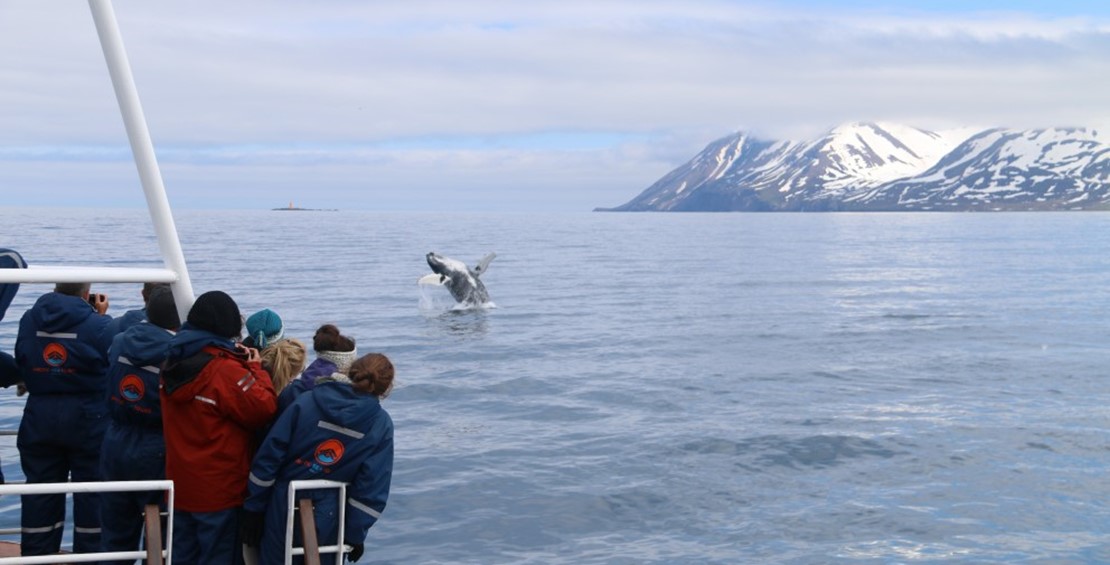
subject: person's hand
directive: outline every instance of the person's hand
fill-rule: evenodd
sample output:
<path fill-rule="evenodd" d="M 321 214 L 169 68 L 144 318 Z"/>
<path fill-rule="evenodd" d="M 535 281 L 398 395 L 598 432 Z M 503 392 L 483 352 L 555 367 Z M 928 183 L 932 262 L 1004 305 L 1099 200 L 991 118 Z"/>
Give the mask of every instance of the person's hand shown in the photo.
<path fill-rule="evenodd" d="M 102 315 L 105 315 L 109 307 L 109 301 L 107 295 L 99 293 L 89 294 L 89 302 L 98 313 Z"/>
<path fill-rule="evenodd" d="M 352 548 L 350 552 L 346 555 L 346 559 L 351 562 L 356 562 L 360 560 L 364 553 L 364 543 L 359 543 L 357 544 L 349 544 Z"/>
<path fill-rule="evenodd" d="M 240 511 L 239 526 L 239 532 L 242 544 L 252 547 L 258 547 L 261 541 L 263 530 L 263 523 L 264 513 L 244 510 Z"/>
<path fill-rule="evenodd" d="M 256 362 L 261 363 L 261 357 L 259 352 L 257 349 L 249 347 L 240 343 L 236 343 L 235 346 L 236 350 L 241 354 L 245 356 L 248 363 Z"/>
<path fill-rule="evenodd" d="M 25 383 L 21 381 L 16 384 L 16 394 L 18 398 L 27 394 L 27 389 Z"/>

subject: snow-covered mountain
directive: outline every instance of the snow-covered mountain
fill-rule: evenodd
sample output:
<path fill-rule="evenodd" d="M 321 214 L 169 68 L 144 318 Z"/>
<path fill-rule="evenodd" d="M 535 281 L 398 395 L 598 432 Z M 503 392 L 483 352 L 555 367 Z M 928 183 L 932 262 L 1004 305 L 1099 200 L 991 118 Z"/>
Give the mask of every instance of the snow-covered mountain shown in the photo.
<path fill-rule="evenodd" d="M 848 207 L 867 209 L 906 210 L 1041 210 L 1099 209 L 1110 207 L 1110 147 L 1099 141 L 1094 131 L 1075 128 L 1055 128 L 1023 131 L 998 129 L 981 132 L 964 142 L 928 170 L 912 177 L 894 181 L 869 190 L 859 191 L 844 200 Z"/>
<path fill-rule="evenodd" d="M 745 211 L 870 210 L 1069 209 L 1110 208 L 1110 151 L 1091 130 L 1062 128 L 1024 131 L 998 129 L 933 132 L 891 123 L 851 123 L 834 128 L 817 140 L 806 142 L 777 142 L 758 140 L 741 133 L 717 140 L 687 163 L 668 174 L 631 201 L 611 211 Z"/>

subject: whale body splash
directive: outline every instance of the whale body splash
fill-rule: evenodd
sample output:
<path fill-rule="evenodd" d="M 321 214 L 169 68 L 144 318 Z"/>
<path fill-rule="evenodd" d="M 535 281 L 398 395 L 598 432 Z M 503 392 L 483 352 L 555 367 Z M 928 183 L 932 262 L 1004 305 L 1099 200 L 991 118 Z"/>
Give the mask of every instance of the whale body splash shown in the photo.
<path fill-rule="evenodd" d="M 438 284 L 446 286 L 453 298 L 462 306 L 481 306 L 489 303 L 489 295 L 480 277 L 488 268 L 491 261 L 496 257 L 496 253 L 490 253 L 481 259 L 476 266 L 472 269 L 462 262 L 430 251 L 426 256 L 427 262 L 433 273 L 420 279 L 420 284 Z"/>

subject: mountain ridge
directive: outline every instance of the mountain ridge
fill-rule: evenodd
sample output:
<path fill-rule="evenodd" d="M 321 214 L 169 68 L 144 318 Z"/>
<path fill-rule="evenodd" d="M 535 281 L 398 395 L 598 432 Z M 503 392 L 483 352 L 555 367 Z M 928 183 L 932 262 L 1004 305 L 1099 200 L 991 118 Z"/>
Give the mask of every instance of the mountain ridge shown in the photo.
<path fill-rule="evenodd" d="M 1097 132 L 1084 128 L 1052 128 L 1021 130 L 998 128 L 975 130 L 968 128 L 936 132 L 888 122 L 852 122 L 832 128 L 816 139 L 801 142 L 761 140 L 740 131 L 716 140 L 684 164 L 672 170 L 624 205 L 595 211 L 787 211 L 1032 210 L 1110 209 L 1110 148 L 1099 140 Z"/>

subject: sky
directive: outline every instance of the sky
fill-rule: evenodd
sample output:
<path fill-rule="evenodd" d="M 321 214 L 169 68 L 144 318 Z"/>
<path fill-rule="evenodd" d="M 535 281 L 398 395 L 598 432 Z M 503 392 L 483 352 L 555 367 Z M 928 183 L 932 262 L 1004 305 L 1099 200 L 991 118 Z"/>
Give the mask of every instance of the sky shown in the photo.
<path fill-rule="evenodd" d="M 175 208 L 251 209 L 287 206 L 385 211 L 572 212 L 621 205 L 715 140 L 741 130 L 765 139 L 808 139 L 850 121 L 889 121 L 931 130 L 965 127 L 1086 127 L 1110 130 L 1110 1 L 837 1 L 613 0 L 445 1 L 269 0 L 162 2 L 115 0 L 115 9 L 170 201 Z M 142 207 L 145 203 L 88 6 L 72 0 L 0 2 L 0 191 L 7 206 Z"/>

